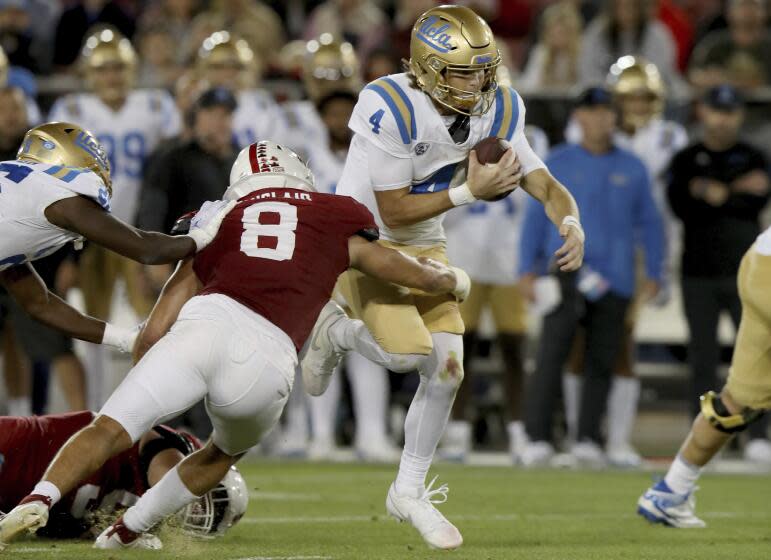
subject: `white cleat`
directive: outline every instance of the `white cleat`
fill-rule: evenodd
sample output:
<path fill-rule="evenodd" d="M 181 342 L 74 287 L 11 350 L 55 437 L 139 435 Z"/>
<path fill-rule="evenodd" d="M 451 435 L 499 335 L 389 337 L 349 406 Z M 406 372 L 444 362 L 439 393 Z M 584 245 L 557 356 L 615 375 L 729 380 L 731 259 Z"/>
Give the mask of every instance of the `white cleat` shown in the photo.
<path fill-rule="evenodd" d="M 576 460 L 579 466 L 591 468 L 601 468 L 606 466 L 607 460 L 605 455 L 601 447 L 592 441 L 581 441 L 572 446 L 570 453 Z"/>
<path fill-rule="evenodd" d="M 642 462 L 642 458 L 632 446 L 628 444 L 619 444 L 615 445 L 608 445 L 606 449 L 607 459 L 610 465 L 620 468 L 635 468 L 641 466 Z"/>
<path fill-rule="evenodd" d="M 400 459 L 401 451 L 396 447 L 386 438 L 380 438 L 370 441 L 358 442 L 355 447 L 355 451 L 357 458 L 364 462 L 377 463 L 397 463 Z"/>
<path fill-rule="evenodd" d="M 97 538 L 92 548 L 101 549 L 129 549 L 162 550 L 162 543 L 159 538 L 148 533 L 137 534 L 125 527 L 121 518 L 105 529 Z"/>
<path fill-rule="evenodd" d="M 471 451 L 472 445 L 472 427 L 470 422 L 461 420 L 452 420 L 448 422 L 439 447 L 439 454 L 442 459 L 455 462 L 464 462 Z"/>
<path fill-rule="evenodd" d="M 419 497 L 406 496 L 397 494 L 394 483 L 390 487 L 386 501 L 386 508 L 389 514 L 400 522 L 407 521 L 415 527 L 429 546 L 433 548 L 450 550 L 460 547 L 464 541 L 458 529 L 451 523 L 433 505 L 443 503 L 447 500 L 448 485 L 444 484 L 435 490 L 431 489 L 437 477 L 435 477 Z M 433 496 L 439 496 L 435 500 Z"/>
<path fill-rule="evenodd" d="M 8 513 L 0 518 L 0 551 L 2 551 L 12 540 L 25 531 L 34 534 L 36 530 L 45 526 L 47 522 L 49 514 L 49 508 L 45 503 L 37 501 L 32 501 L 17 506 Z"/>
<path fill-rule="evenodd" d="M 684 495 L 674 493 L 662 480 L 654 486 L 648 489 L 639 499 L 637 503 L 637 513 L 652 523 L 658 523 L 677 528 L 706 528 L 706 523 L 695 515 L 695 501 L 694 492 Z"/>
<path fill-rule="evenodd" d="M 333 301 L 329 301 L 322 309 L 311 333 L 301 365 L 303 384 L 306 392 L 313 396 L 320 396 L 326 391 L 332 376 L 344 353 L 337 351 L 329 337 L 329 329 L 336 322 L 347 317 L 343 309 Z"/>
<path fill-rule="evenodd" d="M 526 467 L 535 467 L 548 466 L 555 454 L 555 450 L 552 444 L 546 441 L 533 441 L 525 444 L 519 455 L 519 459 L 522 465 Z"/>

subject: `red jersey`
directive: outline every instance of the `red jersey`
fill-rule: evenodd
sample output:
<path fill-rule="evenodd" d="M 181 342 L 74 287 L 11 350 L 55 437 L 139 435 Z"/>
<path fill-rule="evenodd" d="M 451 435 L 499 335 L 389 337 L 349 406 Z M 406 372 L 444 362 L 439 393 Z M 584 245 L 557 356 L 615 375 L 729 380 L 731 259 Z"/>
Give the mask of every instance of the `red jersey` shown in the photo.
<path fill-rule="evenodd" d="M 299 350 L 309 335 L 322 308 L 329 301 L 338 276 L 349 267 L 348 239 L 359 232 L 370 238 L 377 238 L 377 228 L 372 215 L 366 207 L 349 197 L 282 188 L 257 190 L 242 198 L 224 220 L 214 241 L 195 256 L 194 270 L 204 286 L 201 294 L 217 293 L 226 295 L 255 311 L 285 332 Z"/>
<path fill-rule="evenodd" d="M 55 415 L 24 417 L 0 417 L 0 511 L 8 512 L 23 498 L 31 492 L 59 450 L 69 438 L 92 421 L 95 415 L 89 411 Z M 148 488 L 145 470 L 140 459 L 139 447 L 136 443 L 128 450 L 110 459 L 94 474 L 65 496 L 52 508 L 46 533 L 55 536 L 77 537 L 88 528 L 89 524 L 85 514 L 97 511 L 108 512 L 116 507 L 130 507 Z"/>

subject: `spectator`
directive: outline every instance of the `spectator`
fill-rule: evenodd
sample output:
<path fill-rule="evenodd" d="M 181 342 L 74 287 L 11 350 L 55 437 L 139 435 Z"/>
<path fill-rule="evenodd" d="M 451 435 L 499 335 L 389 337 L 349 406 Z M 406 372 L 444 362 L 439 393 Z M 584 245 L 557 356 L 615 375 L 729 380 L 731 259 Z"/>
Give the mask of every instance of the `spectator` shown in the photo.
<path fill-rule="evenodd" d="M 651 18 L 650 0 L 609 0 L 604 13 L 595 18 L 587 27 L 584 35 L 580 59 L 580 75 L 584 84 L 595 85 L 603 83 L 608 68 L 620 57 L 626 55 L 633 55 L 645 57 L 657 66 L 667 84 L 671 86 L 679 81 L 676 66 L 676 47 L 670 31 L 660 22 Z"/>
<path fill-rule="evenodd" d="M 738 329 L 741 311 L 736 279 L 741 258 L 760 233 L 759 215 L 769 199 L 768 163 L 760 151 L 738 139 L 744 116 L 742 101 L 737 90 L 724 84 L 708 90 L 699 108 L 699 116 L 704 128 L 702 140 L 678 153 L 673 160 L 670 172 L 668 195 L 673 212 L 683 223 L 684 238 L 682 260 L 682 290 L 685 314 L 690 334 L 688 352 L 692 381 L 689 401 L 694 405 L 693 414 L 698 414 L 699 397 L 708 391 L 718 389 L 721 385 L 716 375 L 721 351 L 716 332 L 721 311 L 727 311 Z M 751 441 L 745 448 L 745 457 L 771 464 L 771 444 L 766 438 L 767 422 L 759 421 L 749 427 Z"/>
<path fill-rule="evenodd" d="M 552 5 L 544 11 L 540 25 L 540 40 L 533 48 L 524 71 L 517 83 L 522 89 L 557 88 L 569 88 L 575 85 L 579 78 L 579 58 L 581 47 L 582 20 L 574 3 L 563 1 Z"/>
<path fill-rule="evenodd" d="M 559 391 L 561 375 L 579 323 L 583 323 L 586 333 L 584 376 L 579 416 L 577 442 L 572 449 L 575 459 L 595 464 L 605 462 L 600 445 L 600 422 L 605 410 L 614 362 L 622 345 L 624 319 L 635 285 L 635 255 L 639 239 L 645 251 L 646 279 L 644 291 L 649 299 L 656 294 L 662 273 L 664 246 L 661 216 L 653 198 L 648 173 L 643 162 L 631 153 L 613 146 L 616 118 L 611 92 L 601 88 L 590 88 L 580 96 L 574 115 L 582 130 L 581 145 L 566 144 L 552 152 L 545 162 L 556 178 L 570 190 L 578 203 L 586 233 L 586 250 L 583 268 L 577 273 L 555 273 L 561 288 L 561 303 L 544 317 L 535 370 L 526 393 L 525 414 L 526 429 L 531 442 L 524 450 L 522 460 L 526 465 L 547 462 L 554 451 L 551 441 L 552 416 Z M 534 280 L 541 269 L 538 260 L 550 259 L 562 241 L 556 231 L 548 227 L 548 220 L 542 209 L 530 204 L 526 214 L 521 243 L 520 266 L 523 291 L 533 300 Z"/>
<path fill-rule="evenodd" d="M 688 61 L 692 50 L 695 32 L 693 22 L 689 19 L 688 14 L 682 6 L 672 0 L 657 0 L 653 3 L 657 6 L 657 19 L 667 26 L 671 33 L 677 48 L 677 65 L 678 71 L 683 72 L 686 70 Z"/>
<path fill-rule="evenodd" d="M 135 23 L 123 10 L 117 0 L 80 0 L 71 7 L 63 12 L 56 27 L 54 45 L 54 65 L 59 68 L 66 69 L 72 65 L 77 59 L 87 34 L 94 25 L 102 24 L 114 27 L 123 35 L 129 38 L 134 37 Z"/>
<path fill-rule="evenodd" d="M 399 59 L 395 56 L 394 52 L 388 49 L 377 49 L 370 52 L 367 62 L 364 66 L 365 70 L 364 81 L 367 83 L 384 76 L 401 72 L 401 67 Z"/>
<path fill-rule="evenodd" d="M 201 42 L 192 42 L 192 30 L 194 17 L 200 12 L 202 1 L 198 0 L 158 0 L 144 10 L 139 21 L 139 31 L 143 32 L 150 28 L 163 27 L 171 36 L 174 47 L 169 54 L 174 57 L 177 64 L 184 64 L 191 59 Z"/>
<path fill-rule="evenodd" d="M 771 85 L 771 38 L 768 34 L 766 4 L 765 0 L 729 0 L 727 13 L 728 29 L 716 31 L 709 34 L 696 46 L 691 60 L 689 77 L 694 86 L 701 88 L 707 88 L 723 83 L 729 83 L 739 88 L 746 89 Z"/>
<path fill-rule="evenodd" d="M 397 3 L 395 16 L 392 24 L 388 43 L 400 60 L 406 60 L 410 58 L 410 42 L 412 29 L 419 16 L 430 9 L 435 7 L 437 3 L 435 0 L 398 0 Z"/>
<path fill-rule="evenodd" d="M 26 69 L 10 66 L 4 51 L 0 46 L 0 88 L 4 88 L 8 87 L 17 88 L 25 96 L 26 110 L 25 116 L 31 127 L 39 124 L 42 120 L 41 112 L 35 100 L 37 92 L 37 88 L 34 75 Z"/>
<path fill-rule="evenodd" d="M 383 11 L 371 0 L 328 0 L 311 12 L 303 35 L 309 40 L 319 36 L 324 33 L 329 33 L 334 37 L 348 41 L 355 47 L 362 57 L 366 59 L 371 51 L 384 44 L 388 34 L 389 23 Z"/>
<path fill-rule="evenodd" d="M 282 22 L 274 10 L 260 0 L 214 0 L 209 10 L 200 14 L 194 19 L 191 37 L 192 45 L 200 45 L 205 38 L 220 30 L 227 30 L 234 35 L 244 39 L 248 43 L 252 50 L 260 56 L 271 53 L 277 54 L 285 42 L 285 35 Z M 266 61 L 271 61 L 271 57 L 266 57 Z"/>
<path fill-rule="evenodd" d="M 141 28 L 136 41 L 140 57 L 138 72 L 138 82 L 140 87 L 147 88 L 158 88 L 171 90 L 184 70 L 183 66 L 177 62 L 175 55 L 177 51 L 174 37 L 169 28 L 160 23 Z"/>
<path fill-rule="evenodd" d="M 218 200 L 229 183 L 230 170 L 239 149 L 233 142 L 233 117 L 237 104 L 236 99 L 228 89 L 216 88 L 206 91 L 197 100 L 188 116 L 192 132 L 192 138 L 184 141 L 173 140 L 161 145 L 149 160 L 143 181 L 138 224 L 140 228 L 156 231 L 170 231 L 176 220 L 185 213 L 196 210 L 205 200 Z"/>
<path fill-rule="evenodd" d="M 46 327 L 32 318 L 10 297 L 3 302 L 7 315 L 7 322 L 20 343 L 20 348 L 30 361 L 47 374 L 48 364 L 56 372 L 66 400 L 70 410 L 82 410 L 86 408 L 86 396 L 85 373 L 82 365 L 73 352 L 72 340 L 56 330 Z M 27 118 L 26 101 L 21 91 L 15 88 L 0 89 L 0 161 L 14 160 L 26 132 L 30 126 Z M 76 269 L 71 259 L 71 248 L 67 247 L 50 256 L 35 261 L 34 267 L 45 283 L 62 298 L 73 285 Z M 9 388 L 14 388 L 14 397 L 23 399 L 25 390 L 18 390 L 29 382 L 18 378 L 22 376 L 27 368 L 16 359 L 17 366 L 22 366 L 21 370 L 13 372 L 6 371 Z M 33 411 L 39 414 L 44 412 L 44 401 L 30 411 L 26 404 L 20 409 L 21 401 L 16 401 L 12 407 L 17 411 L 29 414 Z M 12 339 L 5 342 L 12 347 Z M 10 375 L 18 379 L 9 380 Z M 13 336 L 10 331 L 5 336 Z"/>
<path fill-rule="evenodd" d="M 31 24 L 32 18 L 26 0 L 0 0 L 0 44 L 4 50 L 11 64 L 35 72 L 39 70 L 39 66 L 33 55 L 33 40 Z"/>

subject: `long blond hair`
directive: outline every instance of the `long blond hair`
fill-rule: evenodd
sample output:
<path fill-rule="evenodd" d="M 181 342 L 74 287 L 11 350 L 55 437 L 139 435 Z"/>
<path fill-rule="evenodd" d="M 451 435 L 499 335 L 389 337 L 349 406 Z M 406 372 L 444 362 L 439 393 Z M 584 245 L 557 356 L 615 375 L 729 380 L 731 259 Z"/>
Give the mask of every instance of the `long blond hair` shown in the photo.
<path fill-rule="evenodd" d="M 561 80 L 556 74 L 556 64 L 557 54 L 545 44 L 546 35 L 549 27 L 558 21 L 563 20 L 568 28 L 572 31 L 572 39 L 568 48 L 568 55 L 570 62 L 570 72 L 568 79 L 570 83 L 575 83 L 578 79 L 578 60 L 583 26 L 583 22 L 580 14 L 572 2 L 563 0 L 546 8 L 543 13 L 540 25 L 541 38 L 539 42 L 544 46 L 546 53 L 542 77 L 542 85 L 561 85 Z"/>

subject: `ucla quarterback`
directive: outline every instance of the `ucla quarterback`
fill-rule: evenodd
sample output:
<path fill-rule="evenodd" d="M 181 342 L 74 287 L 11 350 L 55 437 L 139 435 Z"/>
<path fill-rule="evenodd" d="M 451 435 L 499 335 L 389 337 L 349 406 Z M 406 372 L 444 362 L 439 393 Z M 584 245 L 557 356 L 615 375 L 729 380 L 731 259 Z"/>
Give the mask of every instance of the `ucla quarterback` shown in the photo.
<path fill-rule="evenodd" d="M 443 214 L 453 207 L 507 195 L 519 186 L 540 201 L 566 241 L 556 254 L 558 265 L 565 271 L 578 269 L 583 259 L 583 235 L 574 198 L 549 173 L 524 136 L 524 104 L 514 89 L 498 86 L 495 77 L 501 57 L 488 24 L 467 7 L 441 5 L 420 15 L 412 30 L 408 68 L 404 73 L 383 77 L 367 85 L 360 94 L 349 125 L 354 135 L 337 192 L 357 199 L 372 211 L 380 228 L 382 244 L 414 257 L 446 262 Z M 387 511 L 398 520 L 410 522 L 432 548 L 455 549 L 463 543 L 460 532 L 433 505 L 447 500 L 448 486 L 424 483 L 463 375 L 463 325 L 456 298 L 410 291 L 348 271 L 340 279 L 341 291 L 355 318 L 350 320 L 334 302 L 326 305 L 316 324 L 302 364 L 304 386 L 312 394 L 322 394 L 341 355 L 352 350 L 395 371 L 419 371 L 420 383 L 405 420 L 405 443 L 398 474 L 386 498 Z M 512 145 L 497 164 L 481 165 L 471 148 L 488 136 L 500 137 Z M 465 180 L 458 164 L 469 158 Z"/>
<path fill-rule="evenodd" d="M 261 71 L 261 62 L 256 56 L 246 41 L 231 34 L 227 31 L 216 31 L 204 40 L 198 52 L 196 64 L 196 77 L 203 89 L 210 87 L 224 87 L 230 89 L 236 97 L 238 104 L 233 116 L 233 127 L 236 144 L 240 147 L 245 147 L 263 138 L 269 138 L 279 141 L 285 141 L 287 132 L 286 119 L 281 109 L 268 91 L 256 87 Z"/>

